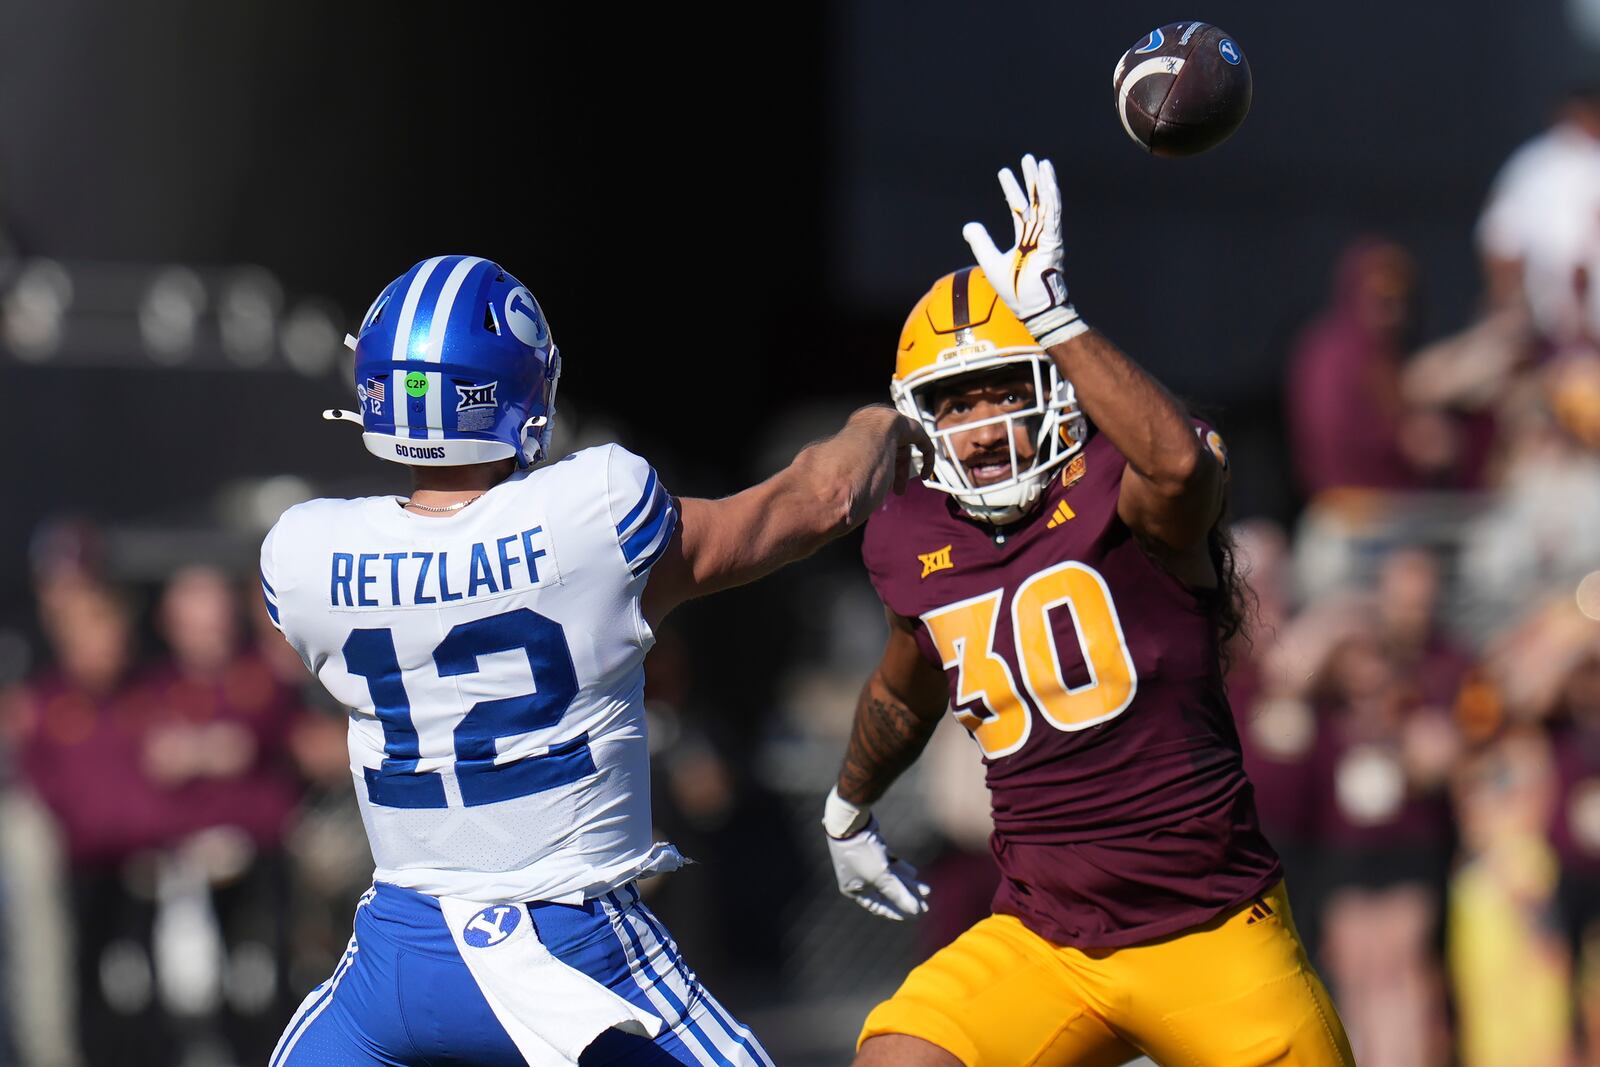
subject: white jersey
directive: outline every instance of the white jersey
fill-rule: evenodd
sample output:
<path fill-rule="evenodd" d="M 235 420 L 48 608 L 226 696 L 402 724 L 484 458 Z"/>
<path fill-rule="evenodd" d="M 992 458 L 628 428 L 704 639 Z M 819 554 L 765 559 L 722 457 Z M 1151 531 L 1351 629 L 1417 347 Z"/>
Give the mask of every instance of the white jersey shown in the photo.
<path fill-rule="evenodd" d="M 650 568 L 666 549 L 677 524 L 675 505 L 647 463 L 617 445 L 582 451 L 544 468 L 515 475 L 451 517 L 426 517 L 401 508 L 397 497 L 312 501 L 287 510 L 262 544 L 262 575 L 269 611 L 296 651 L 335 698 L 353 710 L 348 735 L 352 774 L 376 865 L 375 879 L 433 894 L 491 901 L 576 901 L 612 890 L 641 874 L 673 869 L 682 862 L 674 848 L 652 842 L 642 663 L 654 639 L 639 606 Z"/>

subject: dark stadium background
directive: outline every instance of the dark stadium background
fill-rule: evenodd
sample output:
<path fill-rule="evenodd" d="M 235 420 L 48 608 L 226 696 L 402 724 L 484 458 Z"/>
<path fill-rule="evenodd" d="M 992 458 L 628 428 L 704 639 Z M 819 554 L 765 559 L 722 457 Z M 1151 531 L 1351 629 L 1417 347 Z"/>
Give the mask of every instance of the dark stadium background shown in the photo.
<path fill-rule="evenodd" d="M 1477 294 L 1469 227 L 1497 162 L 1537 126 L 1585 59 L 1554 2 L 1388 5 L 1383 11 L 1216 0 L 1201 14 L 1238 36 L 1257 86 L 1251 117 L 1224 148 L 1191 161 L 1150 160 L 1125 136 L 1111 106 L 1110 71 L 1120 53 L 1153 25 L 1190 14 L 1153 5 L 826 3 L 731 17 L 707 10 L 537 4 L 406 13 L 390 4 L 214 4 L 189 1 L 155 9 L 91 2 L 0 7 L 0 221 L 15 252 L 85 263 L 266 267 L 293 297 L 330 300 L 342 333 L 389 279 L 427 255 L 462 250 L 498 258 L 542 300 L 565 356 L 561 400 L 586 415 L 604 415 L 635 448 L 660 456 L 677 493 L 728 492 L 771 470 L 770 428 L 799 406 L 883 399 L 899 323 L 932 278 L 967 261 L 959 226 L 974 216 L 1003 228 L 994 171 L 1027 149 L 1056 159 L 1064 188 L 1070 284 L 1080 309 L 1173 388 L 1217 415 L 1236 454 L 1236 512 L 1287 515 L 1292 507 L 1280 442 L 1281 350 L 1326 290 L 1332 254 L 1350 236 L 1378 227 L 1409 243 L 1422 262 L 1430 332 L 1463 322 Z M 9 623 L 27 618 L 26 541 L 39 518 L 59 513 L 180 525 L 201 515 L 218 485 L 243 478 L 296 472 L 317 484 L 390 491 L 404 475 L 369 460 L 351 427 L 320 422 L 318 410 L 351 401 L 342 375 L 302 376 L 275 358 L 258 370 L 234 370 L 200 339 L 190 367 L 176 374 L 142 354 L 135 293 L 124 295 L 111 355 L 5 366 L 10 502 L 0 523 L 0 589 Z"/>
<path fill-rule="evenodd" d="M 337 493 L 397 491 L 404 473 L 367 456 L 353 427 L 322 422 L 317 411 L 354 399 L 341 367 L 303 374 L 276 353 L 251 369 L 234 366 L 217 345 L 212 287 L 193 349 L 176 365 L 150 354 L 138 317 L 148 283 L 176 264 L 210 282 L 244 266 L 261 266 L 282 286 L 282 309 L 320 308 L 343 334 L 385 283 L 424 256 L 461 251 L 496 258 L 538 295 L 564 356 L 562 405 L 653 459 L 675 493 L 718 494 L 750 484 L 853 404 L 884 398 L 900 321 L 933 278 L 968 262 L 959 227 L 971 217 L 1004 227 L 994 172 L 1028 150 L 1054 158 L 1064 187 L 1068 278 L 1079 309 L 1171 387 L 1216 417 L 1234 452 L 1235 514 L 1290 519 L 1299 505 L 1286 468 L 1281 403 L 1287 342 L 1324 299 L 1336 251 L 1357 234 L 1380 229 L 1411 247 L 1421 265 L 1426 337 L 1468 322 L 1480 291 L 1471 228 L 1498 164 L 1544 124 L 1560 92 L 1595 69 L 1560 0 L 1318 5 L 1212 0 L 1198 8 L 1132 3 L 839 2 L 735 8 L 590 4 L 448 5 L 280 2 L 127 4 L 90 0 L 29 4 L 0 1 L 0 292 L 37 256 L 57 261 L 75 286 L 59 351 L 42 359 L 1 349 L 0 454 L 8 461 L 0 519 L 0 626 L 32 643 L 28 544 L 41 519 L 86 516 L 129 543 L 223 551 L 193 532 L 214 525 L 224 487 L 287 473 Z M 1255 104 L 1241 132 L 1215 152 L 1187 161 L 1150 160 L 1125 136 L 1112 108 L 1111 70 L 1119 54 L 1155 25 L 1196 16 L 1228 28 L 1254 70 Z M 679 628 L 735 743 L 753 736 L 778 668 L 807 633 L 804 571 L 685 611 Z M 13 635 L 0 659 L 28 654 Z"/>

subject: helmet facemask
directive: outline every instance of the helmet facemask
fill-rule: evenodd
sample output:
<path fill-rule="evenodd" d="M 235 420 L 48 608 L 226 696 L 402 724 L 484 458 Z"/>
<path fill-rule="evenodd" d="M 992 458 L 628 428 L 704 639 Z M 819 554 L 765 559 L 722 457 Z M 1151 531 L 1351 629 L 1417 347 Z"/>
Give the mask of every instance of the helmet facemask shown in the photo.
<path fill-rule="evenodd" d="M 919 421 L 935 444 L 934 476 L 923 484 L 954 496 L 961 508 L 973 517 L 999 526 L 1014 522 L 1026 515 L 1040 498 L 1052 473 L 1082 448 L 1087 426 L 1072 387 L 1048 356 L 1036 349 L 989 350 L 947 357 L 924 370 L 892 383 L 891 392 L 898 411 Z M 942 428 L 938 427 L 932 398 L 977 377 L 989 377 L 1006 368 L 1024 369 L 1032 376 L 1033 402 L 1017 410 Z M 987 485 L 975 484 L 956 447 L 956 437 L 1003 423 L 1012 476 Z M 1019 460 L 1017 445 L 1019 424 L 1023 434 L 1035 447 L 1030 461 Z"/>

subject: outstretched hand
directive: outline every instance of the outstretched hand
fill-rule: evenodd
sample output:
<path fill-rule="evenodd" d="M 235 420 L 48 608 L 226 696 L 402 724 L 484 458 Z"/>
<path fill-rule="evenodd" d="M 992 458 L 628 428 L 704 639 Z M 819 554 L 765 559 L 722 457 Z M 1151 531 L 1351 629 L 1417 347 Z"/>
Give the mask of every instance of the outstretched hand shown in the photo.
<path fill-rule="evenodd" d="M 1021 159 L 1022 183 L 1008 166 L 997 175 L 1014 221 L 1014 242 L 1008 252 L 1001 252 L 981 222 L 968 222 L 962 231 L 977 262 L 996 291 L 1044 348 L 1069 340 L 1088 329 L 1069 300 L 1062 268 L 1061 203 L 1055 172 L 1049 160 L 1037 161 L 1030 153 Z"/>

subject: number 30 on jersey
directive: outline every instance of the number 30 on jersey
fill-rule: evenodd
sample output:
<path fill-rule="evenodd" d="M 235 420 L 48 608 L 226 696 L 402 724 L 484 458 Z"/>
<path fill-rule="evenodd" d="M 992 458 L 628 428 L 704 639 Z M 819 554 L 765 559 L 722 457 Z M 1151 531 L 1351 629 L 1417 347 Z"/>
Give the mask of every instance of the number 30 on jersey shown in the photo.
<path fill-rule="evenodd" d="M 1018 751 L 1027 741 L 1033 726 L 1029 703 L 1052 728 L 1071 732 L 1104 723 L 1121 714 L 1130 705 L 1137 687 L 1136 672 L 1110 592 L 1098 571 L 1070 560 L 1034 574 L 1019 586 L 1011 602 L 1012 632 L 1024 696 L 1009 663 L 994 648 L 1005 589 L 999 589 L 928 612 L 921 616 L 947 670 L 956 668 L 956 718 L 971 731 L 988 759 L 996 759 Z M 1090 681 L 1073 689 L 1064 679 L 1051 612 L 1060 607 L 1070 611 Z M 987 717 L 971 708 L 980 703 Z"/>

